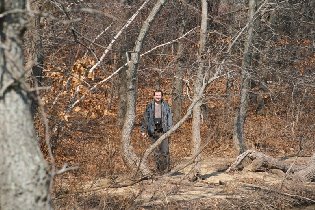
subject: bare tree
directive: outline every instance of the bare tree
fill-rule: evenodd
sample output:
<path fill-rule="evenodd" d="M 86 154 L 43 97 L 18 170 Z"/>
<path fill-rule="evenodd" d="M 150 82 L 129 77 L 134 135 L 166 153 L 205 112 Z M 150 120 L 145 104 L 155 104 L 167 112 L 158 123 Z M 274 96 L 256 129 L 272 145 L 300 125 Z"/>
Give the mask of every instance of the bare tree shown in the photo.
<path fill-rule="evenodd" d="M 177 60 L 175 72 L 175 76 L 172 93 L 172 99 L 173 115 L 173 119 L 174 123 L 176 123 L 181 119 L 182 109 L 183 86 L 183 77 L 184 73 L 183 64 L 184 45 L 182 41 L 179 41 L 174 45 L 177 46 L 177 54 L 176 56 Z M 179 30 L 179 34 L 181 37 L 184 33 L 185 27 L 185 20 L 181 20 L 180 28 Z"/>
<path fill-rule="evenodd" d="M 141 28 L 137 39 L 135 45 L 133 52 L 130 53 L 130 61 L 128 65 L 127 76 L 127 107 L 124 124 L 122 132 L 122 139 L 123 155 L 124 159 L 128 165 L 133 169 L 135 169 L 135 166 L 140 165 L 140 169 L 143 174 L 147 174 L 150 172 L 145 164 L 140 164 L 140 159 L 136 155 L 133 150 L 130 143 L 131 132 L 135 121 L 135 112 L 137 89 L 137 72 L 140 59 L 140 53 L 145 38 L 152 23 L 164 4 L 166 3 L 166 0 L 157 0 L 157 1 Z"/>
<path fill-rule="evenodd" d="M 252 48 L 254 37 L 254 19 L 255 13 L 257 9 L 258 4 L 258 0 L 249 0 L 249 8 L 248 27 L 247 40 L 246 38 L 243 56 L 241 76 L 240 100 L 239 108 L 236 114 L 234 125 L 233 139 L 235 144 L 236 149 L 242 154 L 246 149 L 244 141 L 244 126 L 246 118 L 247 112 L 248 103 L 248 99 L 250 84 L 250 77 L 249 72 L 252 65 Z"/>
<path fill-rule="evenodd" d="M 172 104 L 173 110 L 172 108 L 173 114 L 173 122 L 176 123 L 181 119 L 182 110 L 183 84 L 183 79 L 184 71 L 183 67 L 184 63 L 184 44 L 182 40 L 177 41 L 179 42 L 173 44 L 176 46 L 177 53 L 176 57 L 177 61 L 175 69 L 173 86 L 172 95 Z M 183 16 L 185 14 L 181 14 L 179 22 L 180 22 L 179 29 L 179 37 L 183 36 L 185 29 L 185 24 L 186 22 Z M 180 3 L 179 7 L 182 7 Z"/>
<path fill-rule="evenodd" d="M 197 77 L 194 84 L 194 97 L 197 97 L 203 83 L 205 75 L 204 59 L 205 57 L 205 49 L 207 37 L 207 33 L 208 11 L 208 4 L 207 0 L 201 0 L 202 8 L 202 13 L 200 33 L 199 47 L 199 51 L 197 60 L 199 65 L 197 73 Z M 201 116 L 201 110 L 202 100 L 199 100 L 196 104 L 193 109 L 192 130 L 192 139 L 193 145 L 192 150 L 192 154 L 196 156 L 194 167 L 191 176 L 192 180 L 193 179 L 200 174 L 200 163 L 201 156 L 200 152 L 201 138 L 200 130 Z"/>
<path fill-rule="evenodd" d="M 124 122 L 126 111 L 127 102 L 126 101 L 126 94 L 127 90 L 126 83 L 127 83 L 126 78 L 126 68 L 123 68 L 119 73 L 118 97 L 119 97 L 118 114 L 118 118 L 117 122 L 120 127 L 122 127 Z M 123 58 L 125 58 L 125 60 L 123 60 L 119 59 L 119 66 L 121 66 L 128 59 L 128 52 L 131 50 L 132 46 L 133 37 L 130 32 L 126 33 L 125 31 L 123 38 L 124 37 L 123 43 L 121 44 L 119 52 L 119 56 Z M 130 16 L 130 10 L 126 10 L 123 14 L 123 18 L 126 19 Z M 130 4 L 132 4 L 132 0 L 126 1 L 124 0 L 120 3 L 124 3 L 122 4 L 127 7 Z M 120 24 L 119 26 L 119 30 L 121 28 Z"/>
<path fill-rule="evenodd" d="M 34 128 L 33 121 L 30 110 L 30 98 L 25 83 L 25 77 L 23 58 L 22 39 L 26 24 L 25 5 L 25 0 L 0 0 L 1 10 L 0 12 L 2 16 L 0 21 L 1 33 L 0 64 L 0 125 L 0 139 L 1 143 L 0 150 L 0 168 L 1 173 L 0 182 L 0 209 L 46 209 L 48 206 L 48 193 L 49 177 L 47 171 L 47 166 L 37 144 Z"/>

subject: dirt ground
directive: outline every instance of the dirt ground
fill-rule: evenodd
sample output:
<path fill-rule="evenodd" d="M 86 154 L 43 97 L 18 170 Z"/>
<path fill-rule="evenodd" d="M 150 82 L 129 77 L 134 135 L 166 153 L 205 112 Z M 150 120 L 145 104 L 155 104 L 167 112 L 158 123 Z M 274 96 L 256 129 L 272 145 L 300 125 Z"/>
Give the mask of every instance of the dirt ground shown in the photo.
<path fill-rule="evenodd" d="M 52 202 L 54 209 L 63 210 L 75 209 L 79 210 L 88 209 L 191 209 L 245 209 L 315 209 L 315 183 L 309 184 L 296 183 L 280 170 L 271 170 L 256 172 L 252 172 L 245 170 L 226 173 L 226 169 L 234 162 L 237 156 L 231 139 L 221 139 L 216 136 L 210 135 L 208 131 L 224 132 L 214 127 L 204 127 L 203 134 L 207 147 L 202 153 L 201 172 L 202 178 L 194 182 L 190 182 L 188 177 L 190 166 L 170 176 L 155 175 L 149 179 L 141 181 L 128 171 L 121 156 L 120 146 L 119 131 L 115 125 L 113 119 L 107 117 L 102 120 L 93 120 L 82 118 L 73 121 L 64 127 L 54 154 L 57 168 L 61 168 L 66 163 L 70 166 L 79 166 L 77 170 L 67 172 L 55 177 L 53 185 Z M 267 139 L 248 138 L 250 149 L 259 151 L 274 157 L 283 157 L 282 159 L 298 165 L 305 165 L 312 154 L 314 143 L 311 138 L 300 147 L 295 140 L 277 138 L 274 134 L 281 135 L 280 128 L 275 122 L 269 123 L 267 116 L 260 117 L 257 122 L 267 119 L 261 127 L 266 128 L 266 132 L 262 134 Z M 190 126 L 189 121 L 171 137 L 170 151 L 172 168 L 189 158 L 191 147 Z M 150 144 L 148 140 L 141 138 L 139 126 L 134 129 L 132 140 L 133 147 L 139 157 Z M 256 125 L 256 129 L 247 128 L 252 133 L 259 130 Z M 151 167 L 155 167 L 150 159 Z M 297 154 L 304 157 L 296 157 Z"/>
<path fill-rule="evenodd" d="M 146 209 L 315 209 L 315 184 L 303 184 L 293 183 L 286 174 L 278 170 L 255 172 L 250 172 L 245 170 L 227 173 L 224 170 L 235 160 L 232 158 L 222 158 L 214 157 L 203 160 L 201 166 L 202 178 L 193 183 L 188 180 L 189 167 L 182 170 L 171 176 L 155 176 L 149 179 L 139 182 L 135 179 L 126 175 L 113 177 L 112 179 L 98 179 L 92 182 L 84 182 L 80 183 L 75 186 L 75 191 L 69 192 L 69 178 L 62 181 L 63 185 L 56 193 L 53 201 L 55 209 Z M 290 158 L 286 160 L 296 164 L 303 164 L 307 162 L 308 158 Z"/>

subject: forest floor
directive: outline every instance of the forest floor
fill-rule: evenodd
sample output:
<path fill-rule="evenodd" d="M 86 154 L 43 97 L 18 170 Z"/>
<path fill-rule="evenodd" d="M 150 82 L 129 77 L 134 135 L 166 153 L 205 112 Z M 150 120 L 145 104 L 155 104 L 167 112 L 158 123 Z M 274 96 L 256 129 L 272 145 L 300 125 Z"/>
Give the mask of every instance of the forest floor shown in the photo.
<path fill-rule="evenodd" d="M 256 172 L 251 172 L 245 170 L 227 173 L 225 171 L 227 168 L 235 159 L 231 158 L 213 157 L 202 160 L 201 168 L 202 178 L 194 182 L 189 181 L 187 174 L 190 172 L 188 167 L 171 176 L 156 176 L 140 182 L 127 175 L 117 176 L 110 178 L 102 178 L 91 181 L 77 183 L 77 186 L 70 186 L 68 179 L 62 180 L 63 186 L 56 192 L 54 201 L 55 209 L 166 209 L 315 209 L 315 185 L 311 184 L 293 183 L 281 170 L 275 170 Z M 295 164 L 305 164 L 309 158 L 302 157 L 298 158 L 289 158 L 286 160 Z M 75 189 L 73 193 L 68 192 L 70 188 Z"/>
<path fill-rule="evenodd" d="M 50 144 L 53 154 L 53 158 L 49 154 L 45 138 L 45 127 L 37 117 L 36 123 L 37 131 L 41 141 L 41 148 L 47 161 L 55 164 L 56 169 L 61 169 L 65 164 L 76 169 L 55 176 L 53 181 L 52 198 L 52 204 L 55 210 L 87 209 L 221 209 L 315 209 L 315 183 L 298 183 L 293 181 L 284 172 L 277 170 L 270 170 L 255 172 L 244 170 L 226 173 L 226 169 L 234 162 L 237 156 L 233 142 L 233 131 L 234 113 L 236 109 L 238 100 L 234 99 L 229 106 L 222 100 L 211 100 L 207 103 L 208 111 L 201 128 L 202 145 L 204 149 L 202 153 L 201 170 L 202 179 L 193 182 L 189 181 L 188 175 L 190 170 L 189 166 L 171 176 L 155 175 L 149 179 L 139 181 L 139 177 L 133 176 L 123 161 L 121 147 L 121 130 L 117 124 L 118 119 L 117 112 L 118 99 L 108 94 L 113 87 L 101 86 L 99 90 L 91 94 L 70 113 L 65 115 L 65 111 L 71 98 L 67 95 L 59 95 L 59 90 L 67 79 L 59 76 L 54 88 L 45 94 L 42 99 L 47 105 L 51 129 Z M 246 144 L 249 149 L 261 152 L 267 155 L 303 166 L 314 152 L 315 145 L 314 112 L 297 115 L 289 99 L 279 97 L 267 103 L 265 112 L 261 114 L 255 113 L 255 105 L 250 105 L 245 127 Z M 171 135 L 170 151 L 172 168 L 186 160 L 191 154 L 191 119 L 188 119 L 180 128 Z M 150 144 L 150 140 L 141 138 L 140 129 L 143 114 L 147 102 L 151 99 L 152 89 L 143 86 L 139 91 L 139 97 L 137 103 L 135 126 L 131 135 L 131 144 L 136 154 L 140 157 Z M 218 94 L 224 90 L 225 83 L 210 86 L 209 94 L 213 92 Z M 304 110 L 313 110 L 313 101 L 304 104 Z M 169 103 L 171 94 L 166 94 L 165 98 Z M 149 161 L 150 167 L 154 168 L 152 157 Z M 184 108 L 189 106 L 187 99 Z M 172 89 L 165 84 L 163 86 Z"/>
<path fill-rule="evenodd" d="M 73 115 L 73 119 L 62 127 L 62 131 L 55 146 L 54 156 L 57 169 L 62 168 L 64 164 L 77 169 L 56 176 L 53 185 L 52 202 L 54 209 L 62 210 L 77 209 L 213 209 L 260 209 L 315 209 L 315 183 L 297 183 L 280 170 L 268 170 L 257 172 L 245 170 L 226 173 L 226 169 L 236 160 L 237 155 L 234 148 L 230 133 L 231 129 L 220 124 L 210 124 L 203 126 L 202 130 L 205 148 L 202 152 L 201 172 L 202 178 L 194 182 L 189 181 L 189 166 L 171 176 L 162 176 L 157 174 L 146 180 L 139 181 L 139 177 L 133 175 L 125 165 L 121 154 L 120 129 L 116 126 L 114 115 L 108 115 L 99 119 L 91 119 L 78 115 Z M 280 122 L 285 125 L 285 120 L 280 121 L 275 117 L 269 114 L 262 116 L 251 115 L 248 121 L 248 145 L 251 150 L 256 150 L 273 157 L 299 165 L 305 165 L 313 152 L 314 142 L 311 138 L 307 141 L 300 142 L 293 138 L 283 138 L 289 135 L 281 130 Z M 170 149 L 172 168 L 189 159 L 191 148 L 190 122 L 188 120 L 171 138 Z M 139 158 L 150 144 L 150 140 L 141 138 L 139 123 L 141 117 L 139 116 L 132 134 L 132 145 Z M 154 162 L 150 156 L 149 162 L 150 167 L 154 169 Z M 47 160 L 50 160 L 44 145 L 42 147 Z"/>

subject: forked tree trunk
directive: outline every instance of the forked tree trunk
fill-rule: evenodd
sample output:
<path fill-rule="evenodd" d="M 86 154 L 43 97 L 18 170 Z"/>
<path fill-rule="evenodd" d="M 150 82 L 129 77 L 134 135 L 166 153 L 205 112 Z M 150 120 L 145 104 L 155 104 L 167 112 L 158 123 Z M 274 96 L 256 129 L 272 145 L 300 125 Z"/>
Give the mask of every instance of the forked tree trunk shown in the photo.
<path fill-rule="evenodd" d="M 240 154 L 244 152 L 246 148 L 244 140 L 244 126 L 247 114 L 248 100 L 249 91 L 250 85 L 250 80 L 249 71 L 251 67 L 252 53 L 252 48 L 254 37 L 254 17 L 257 7 L 257 0 L 249 0 L 249 12 L 248 27 L 248 31 L 247 38 L 245 43 L 244 54 L 242 65 L 241 79 L 240 102 L 239 108 L 236 114 L 234 125 L 233 139 L 235 144 L 236 148 Z"/>
<path fill-rule="evenodd" d="M 36 209 L 40 210 L 48 208 L 48 197 L 49 177 L 47 171 L 47 167 L 37 143 L 30 108 L 30 100 L 26 88 L 24 75 L 22 43 L 22 39 L 26 23 L 25 14 L 22 12 L 25 8 L 25 0 L 0 0 L 0 14 L 8 13 L 0 19 L 1 42 L 0 55 L 0 138 L 0 169 L 1 173 L 0 182 L 0 209 Z"/>
<path fill-rule="evenodd" d="M 135 153 L 131 145 L 131 135 L 132 129 L 134 125 L 135 120 L 135 116 L 137 92 L 137 81 L 138 77 L 137 74 L 138 66 L 140 58 L 140 51 L 142 48 L 143 42 L 145 38 L 151 24 L 162 7 L 165 4 L 166 0 L 157 0 L 149 15 L 143 24 L 135 44 L 134 50 L 131 54 L 131 60 L 130 60 L 127 72 L 127 108 L 126 113 L 125 120 L 122 132 L 122 146 L 123 156 L 125 161 L 129 167 L 135 170 L 139 168 L 142 174 L 146 175 L 151 173 L 146 164 L 140 164 L 140 160 Z"/>
<path fill-rule="evenodd" d="M 200 90 L 202 86 L 205 75 L 204 61 L 205 53 L 205 48 L 207 36 L 208 9 L 208 5 L 207 0 L 202 0 L 202 14 L 200 34 L 199 49 L 198 59 L 199 67 L 197 73 L 197 77 L 194 84 L 194 97 L 197 97 Z M 201 138 L 200 130 L 201 118 L 201 110 L 202 100 L 199 100 L 196 104 L 193 109 L 192 130 L 192 143 L 193 141 L 192 150 L 192 155 L 196 157 L 194 167 L 190 176 L 191 179 L 193 179 L 200 174 L 200 162 L 201 156 L 200 152 Z"/>

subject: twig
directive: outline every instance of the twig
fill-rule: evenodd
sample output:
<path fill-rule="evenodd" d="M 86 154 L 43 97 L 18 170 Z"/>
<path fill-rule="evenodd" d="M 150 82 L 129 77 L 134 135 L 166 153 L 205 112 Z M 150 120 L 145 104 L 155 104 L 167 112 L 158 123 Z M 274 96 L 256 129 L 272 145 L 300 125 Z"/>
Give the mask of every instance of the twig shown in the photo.
<path fill-rule="evenodd" d="M 79 167 L 78 166 L 68 167 L 68 164 L 64 164 L 62 168 L 55 172 L 55 175 L 59 175 L 68 171 L 73 170 L 77 170 Z"/>
<path fill-rule="evenodd" d="M 251 187 L 255 189 L 258 189 L 270 192 L 276 193 L 282 195 L 287 196 L 298 199 L 305 200 L 312 203 L 315 203 L 315 200 L 302 196 L 290 194 L 289 193 L 281 192 L 276 190 L 270 189 L 269 188 L 256 185 L 250 184 L 244 184 L 243 186 L 247 187 Z"/>

